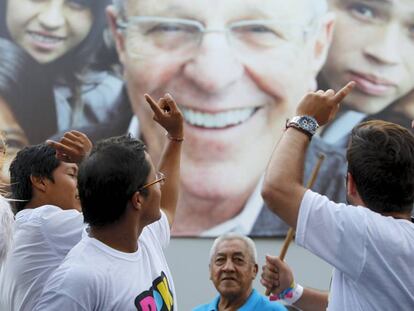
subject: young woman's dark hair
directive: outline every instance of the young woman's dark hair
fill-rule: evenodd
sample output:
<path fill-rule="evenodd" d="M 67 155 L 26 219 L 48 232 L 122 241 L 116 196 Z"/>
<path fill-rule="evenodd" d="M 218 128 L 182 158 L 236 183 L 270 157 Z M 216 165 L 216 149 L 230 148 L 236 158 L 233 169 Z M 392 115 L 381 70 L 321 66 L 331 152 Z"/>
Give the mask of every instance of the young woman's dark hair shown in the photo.
<path fill-rule="evenodd" d="M 23 127 L 37 126 L 44 128 L 31 131 L 27 131 L 27 136 L 33 135 L 37 136 L 29 139 L 30 143 L 38 143 L 58 132 L 74 126 L 80 126 L 79 122 L 86 122 L 82 126 L 88 125 L 87 122 L 96 123 L 102 122 L 106 115 L 106 111 L 101 103 L 96 103 L 104 96 L 106 110 L 113 103 L 112 97 L 116 97 L 122 84 L 119 79 L 100 73 L 90 66 L 94 63 L 94 58 L 103 45 L 103 30 L 106 24 L 105 19 L 105 8 L 112 0 L 65 0 L 64 5 L 84 7 L 91 19 L 90 24 L 85 22 L 88 26 L 83 40 L 61 56 L 53 59 L 49 62 L 38 62 L 31 52 L 25 51 L 33 61 L 33 66 L 26 66 L 24 74 L 19 74 L 19 81 L 25 80 L 24 84 L 28 86 L 24 91 L 26 98 L 34 97 L 36 101 L 32 100 L 29 108 L 25 100 L 26 105 L 19 105 L 16 100 L 9 103 L 13 111 L 17 109 L 16 116 Z M 15 4 L 11 1 L 24 1 L 22 0 L 0 0 L 0 36 L 20 45 L 21 43 L 14 40 L 16 34 L 12 36 L 13 30 L 21 28 L 11 26 L 7 20 L 6 14 L 12 14 L 7 9 L 9 4 Z M 39 99 L 36 88 L 44 90 L 48 88 L 43 97 Z M 52 5 L 54 0 L 48 0 L 47 5 Z M 38 11 L 33 11 L 33 15 L 38 18 Z M 43 3 L 34 2 L 36 6 L 43 5 Z M 40 88 L 37 84 L 41 84 Z"/>
<path fill-rule="evenodd" d="M 73 90 L 79 82 L 79 76 L 82 71 L 93 59 L 95 53 L 100 50 L 100 49 L 103 44 L 103 37 L 102 32 L 106 25 L 105 10 L 106 6 L 112 2 L 109 0 L 65 0 L 75 2 L 88 7 L 91 11 L 93 20 L 91 28 L 86 38 L 75 48 L 56 60 L 44 65 L 46 72 L 46 74 L 54 76 L 55 79 L 68 85 Z M 0 0 L 0 37 L 12 40 L 6 22 L 7 3 L 14 0 Z"/>
<path fill-rule="evenodd" d="M 56 116 L 53 91 L 53 83 L 48 80 L 48 76 L 43 76 L 41 66 L 35 61 L 21 48 L 8 40 L 0 38 L 0 97 L 6 102 L 30 143 L 38 143 L 55 133 L 57 128 L 56 121 Z M 9 133 L 5 133 L 6 138 L 8 145 L 13 144 L 9 139 Z M 43 121 L 48 119 L 48 123 Z"/>

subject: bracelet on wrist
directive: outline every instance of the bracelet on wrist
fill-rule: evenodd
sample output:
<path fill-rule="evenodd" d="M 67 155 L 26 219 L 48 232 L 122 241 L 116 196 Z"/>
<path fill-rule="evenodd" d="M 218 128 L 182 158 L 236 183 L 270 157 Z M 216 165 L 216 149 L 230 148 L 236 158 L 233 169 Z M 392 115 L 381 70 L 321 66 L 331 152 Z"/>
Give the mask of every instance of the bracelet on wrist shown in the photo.
<path fill-rule="evenodd" d="M 166 136 L 167 138 L 172 141 L 180 142 L 184 141 L 184 138 L 182 137 L 175 137 L 171 136 L 167 131 Z"/>
<path fill-rule="evenodd" d="M 296 283 L 293 281 L 289 288 L 286 289 L 277 295 L 271 297 L 271 300 L 276 300 L 282 302 L 287 305 L 292 305 L 301 298 L 304 289 L 301 285 Z"/>

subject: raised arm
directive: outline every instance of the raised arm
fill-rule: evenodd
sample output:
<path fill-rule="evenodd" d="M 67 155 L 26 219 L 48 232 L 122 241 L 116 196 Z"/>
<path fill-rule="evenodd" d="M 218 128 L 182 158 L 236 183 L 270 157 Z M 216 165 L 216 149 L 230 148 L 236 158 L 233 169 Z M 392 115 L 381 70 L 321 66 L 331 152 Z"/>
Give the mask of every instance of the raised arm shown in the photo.
<path fill-rule="evenodd" d="M 80 164 L 80 162 L 89 155 L 92 148 L 92 144 L 87 135 L 83 133 L 78 131 L 72 130 L 73 131 L 66 132 L 59 142 L 51 140 L 47 140 L 47 144 L 54 148 L 56 151 L 56 156 L 59 160 L 72 163 Z"/>
<path fill-rule="evenodd" d="M 297 222 L 300 204 L 306 190 L 303 185 L 302 180 L 306 151 L 310 141 L 309 136 L 295 127 L 288 127 L 274 150 L 269 164 L 266 171 L 264 183 L 262 191 L 262 195 L 268 207 L 290 226 L 296 229 Z M 338 110 L 340 102 L 349 94 L 355 84 L 351 82 L 335 94 L 334 90 L 312 92 L 306 95 L 300 103 L 296 111 L 298 116 L 308 116 L 313 117 L 317 121 L 319 125 L 323 125 L 330 121 L 335 115 Z"/>
<path fill-rule="evenodd" d="M 183 116 L 177 105 L 170 94 L 167 94 L 156 102 L 148 95 L 144 95 L 154 113 L 154 120 L 162 126 L 166 131 L 167 138 L 168 138 L 158 166 L 159 171 L 165 174 L 166 178 L 165 183 L 161 189 L 161 207 L 167 216 L 169 221 L 170 226 L 172 226 L 174 219 L 177 205 L 180 179 L 180 167 L 182 144 L 184 139 L 183 135 Z"/>

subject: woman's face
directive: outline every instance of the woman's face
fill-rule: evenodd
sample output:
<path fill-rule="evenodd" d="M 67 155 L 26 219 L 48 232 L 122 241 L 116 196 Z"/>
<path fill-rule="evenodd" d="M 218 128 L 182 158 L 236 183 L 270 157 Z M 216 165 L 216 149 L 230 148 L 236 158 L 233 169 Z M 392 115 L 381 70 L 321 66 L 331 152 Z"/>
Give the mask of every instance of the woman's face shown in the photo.
<path fill-rule="evenodd" d="M 89 7 L 84 5 L 82 0 L 8 0 L 6 12 L 6 21 L 9 32 L 13 40 L 23 48 L 35 59 L 40 63 L 44 64 L 54 61 L 79 45 L 88 35 L 92 26 L 93 20 L 93 16 Z"/>

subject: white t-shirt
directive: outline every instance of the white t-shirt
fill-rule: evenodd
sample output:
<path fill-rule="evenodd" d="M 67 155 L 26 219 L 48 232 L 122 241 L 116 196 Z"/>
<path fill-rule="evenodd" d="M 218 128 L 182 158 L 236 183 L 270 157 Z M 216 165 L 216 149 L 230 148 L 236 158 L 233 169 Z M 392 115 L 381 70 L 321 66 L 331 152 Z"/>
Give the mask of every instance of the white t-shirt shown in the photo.
<path fill-rule="evenodd" d="M 414 310 L 414 225 L 411 221 L 382 216 L 364 207 L 333 203 L 328 198 L 307 190 L 301 203 L 298 220 L 296 236 L 296 243 L 306 248 L 335 267 L 331 285 L 328 310 L 376 311 L 381 310 Z"/>
<path fill-rule="evenodd" d="M 6 257 L 12 242 L 12 229 L 14 218 L 12 211 L 9 204 L 4 197 L 0 195 L 0 266 L 1 266 Z"/>
<path fill-rule="evenodd" d="M 45 282 L 53 270 L 57 268 L 72 247 L 80 241 L 84 227 L 82 214 L 75 210 L 63 210 L 56 206 L 47 205 L 33 209 L 25 209 L 17 213 L 13 229 L 13 245 L 4 263 L 0 268 L 0 310 L 5 311 L 32 310 L 43 289 Z"/>
<path fill-rule="evenodd" d="M 35 310 L 124 310 L 177 310 L 175 291 L 171 276 L 163 250 L 169 243 L 170 235 L 170 230 L 167 218 L 163 212 L 160 220 L 144 228 L 138 240 L 138 250 L 133 253 L 126 253 L 118 251 L 97 240 L 85 234 L 81 240 L 69 253 L 62 263 L 49 278 L 39 302 Z"/>

